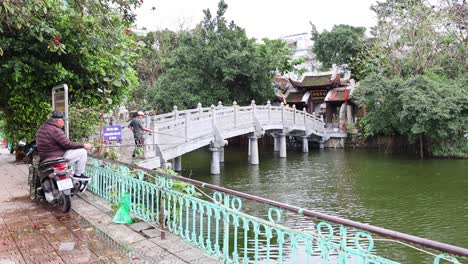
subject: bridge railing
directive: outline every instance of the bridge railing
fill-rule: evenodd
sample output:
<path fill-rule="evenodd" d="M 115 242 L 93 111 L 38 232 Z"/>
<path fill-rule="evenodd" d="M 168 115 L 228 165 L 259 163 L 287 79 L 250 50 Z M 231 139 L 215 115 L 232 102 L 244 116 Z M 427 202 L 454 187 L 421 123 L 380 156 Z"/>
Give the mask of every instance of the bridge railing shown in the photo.
<path fill-rule="evenodd" d="M 209 137 L 214 135 L 214 127 L 217 127 L 221 132 L 238 129 L 244 129 L 253 131 L 257 119 L 263 127 L 275 126 L 293 129 L 301 129 L 308 132 L 312 131 L 323 134 L 325 133 L 325 127 L 323 119 L 308 113 L 304 110 L 300 111 L 293 107 L 283 106 L 272 106 L 269 101 L 266 105 L 256 105 L 253 100 L 251 105 L 243 106 L 238 106 L 235 101 L 232 106 L 224 106 L 220 101 L 217 106 L 202 107 L 200 103 L 196 109 L 180 110 L 175 106 L 172 112 L 160 115 L 153 116 L 150 120 L 158 135 L 155 139 L 155 144 L 161 144 L 160 149 L 162 150 L 171 148 L 179 144 L 183 144 L 193 139 L 204 137 Z"/>
<path fill-rule="evenodd" d="M 460 263 L 454 255 L 465 260 L 468 256 L 468 249 L 458 247 L 332 216 L 255 196 L 182 177 L 162 173 L 119 162 L 92 158 L 86 169 L 86 173 L 92 177 L 90 189 L 95 194 L 115 204 L 119 202 L 122 194 L 129 193 L 131 197 L 131 210 L 133 214 L 180 237 L 188 243 L 198 247 L 209 254 L 220 258 L 225 263 L 383 263 L 397 263 L 401 261 L 408 263 L 404 252 L 395 252 L 388 257 L 383 255 L 395 248 L 385 245 L 384 249 L 376 246 L 382 240 L 401 243 L 408 243 L 429 249 L 433 255 L 428 255 L 418 260 L 411 259 L 410 263 L 427 263 L 428 259 L 436 264 L 443 260 L 455 263 Z M 287 223 L 283 217 L 285 211 L 289 218 L 297 217 L 310 219 L 310 225 L 298 228 Z M 243 209 L 248 206 L 256 209 L 257 215 L 247 215 Z"/>

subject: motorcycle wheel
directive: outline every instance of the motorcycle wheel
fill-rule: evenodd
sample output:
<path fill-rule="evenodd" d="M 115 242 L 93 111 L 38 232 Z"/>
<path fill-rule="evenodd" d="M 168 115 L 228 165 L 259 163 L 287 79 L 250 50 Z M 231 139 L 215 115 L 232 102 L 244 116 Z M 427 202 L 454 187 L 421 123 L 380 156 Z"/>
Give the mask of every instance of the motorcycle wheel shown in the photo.
<path fill-rule="evenodd" d="M 71 207 L 71 200 L 70 195 L 67 195 L 62 193 L 59 203 L 62 207 L 62 211 L 66 213 L 68 213 L 70 211 Z"/>

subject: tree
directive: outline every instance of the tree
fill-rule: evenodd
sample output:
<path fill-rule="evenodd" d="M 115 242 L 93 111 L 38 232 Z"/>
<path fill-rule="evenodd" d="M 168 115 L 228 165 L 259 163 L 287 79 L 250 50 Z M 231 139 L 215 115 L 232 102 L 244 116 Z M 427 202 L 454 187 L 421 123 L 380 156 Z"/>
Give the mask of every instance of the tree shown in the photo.
<path fill-rule="evenodd" d="M 179 45 L 183 34 L 187 34 L 187 32 L 182 30 L 178 32 L 174 32 L 166 29 L 161 31 L 151 32 L 139 40 L 142 48 L 138 62 L 136 64 L 136 69 L 138 74 L 140 85 L 131 91 L 129 98 L 126 103 L 126 106 L 130 109 L 134 109 L 149 110 L 155 107 L 147 98 L 150 98 L 157 88 L 156 83 L 163 72 L 163 62 L 167 61 L 174 54 L 175 50 Z"/>
<path fill-rule="evenodd" d="M 438 71 L 442 74 L 456 77 L 465 72 L 467 68 L 466 62 L 467 40 L 466 22 L 467 8 L 465 1 L 447 0 L 430 3 L 423 0 L 388 0 L 384 2 L 377 2 L 371 9 L 376 13 L 378 22 L 371 32 L 375 40 L 375 46 L 379 51 L 380 59 L 380 66 L 383 70 L 402 77 L 413 76 L 431 71 Z"/>
<path fill-rule="evenodd" d="M 69 87 L 71 104 L 78 104 L 82 107 L 94 106 L 101 103 L 102 94 L 97 91 L 105 87 L 110 92 L 109 97 L 115 104 L 119 103 L 129 90 L 137 84 L 137 79 L 133 68 L 138 48 L 132 36 L 126 33 L 126 29 L 132 19 L 129 4 L 138 5 L 139 1 L 67 1 L 65 5 L 61 1 L 45 0 L 23 4 L 23 1 L 2 1 L 0 8 L 0 20 L 2 32 L 0 36 L 0 43 L 3 53 L 0 59 L 0 88 L 2 92 L 0 107 L 4 108 L 6 116 L 6 131 L 9 139 L 15 141 L 21 138 L 29 140 L 34 138 L 36 129 L 51 111 L 51 87 L 61 83 L 67 83 Z M 88 133 L 94 133 L 93 124 L 89 122 Z M 110 8 L 111 3 L 117 8 Z M 90 120 L 79 120 L 84 123 Z M 106 86 L 110 81 L 111 87 Z"/>
<path fill-rule="evenodd" d="M 401 110 L 398 114 L 401 134 L 406 135 L 412 141 L 418 139 L 420 144 L 422 156 L 424 143 L 429 147 L 441 145 L 448 143 L 455 143 L 459 141 L 463 142 L 463 138 L 464 132 L 468 130 L 468 84 L 466 80 L 453 81 L 448 79 L 433 75 L 421 75 L 409 79 L 403 84 L 404 88 L 399 96 L 399 100 L 402 106 Z M 432 148 L 428 150 L 432 153 Z M 464 154 L 468 157 L 468 153 Z"/>
<path fill-rule="evenodd" d="M 376 12 L 378 23 L 372 31 L 373 37 L 368 47 L 355 58 L 360 74 L 364 77 L 353 97 L 358 104 L 366 109 L 367 114 L 362 121 L 366 135 L 387 135 L 396 134 L 405 136 L 412 142 L 418 141 L 421 155 L 425 152 L 431 155 L 468 157 L 468 142 L 463 136 L 464 131 L 468 130 L 467 91 L 466 59 L 467 35 L 465 18 L 468 10 L 465 1 L 443 0 L 429 2 L 422 0 L 388 0 L 383 2 L 378 2 L 371 8 Z"/>
<path fill-rule="evenodd" d="M 205 105 L 210 105 L 220 101 L 230 103 L 235 100 L 240 104 L 247 104 L 254 98 L 259 104 L 264 102 L 274 94 L 270 84 L 277 67 L 287 71 L 286 57 L 291 53 L 285 42 L 263 40 L 265 44 L 257 44 L 254 39 L 250 39 L 246 36 L 245 31 L 233 22 L 227 22 L 224 16 L 228 5 L 223 1 L 219 1 L 217 14 L 213 18 L 209 10 L 204 10 L 205 18 L 193 31 L 182 34 L 178 47 L 174 51 L 173 55 L 162 62 L 162 74 L 156 84 L 156 89 L 149 100 L 160 109 L 164 111 L 170 111 L 175 104 L 179 109 L 196 107 L 198 101 Z"/>
<path fill-rule="evenodd" d="M 365 38 L 365 28 L 361 27 L 354 27 L 347 25 L 335 25 L 330 32 L 326 30 L 319 34 L 314 25 L 312 25 L 312 39 L 314 42 L 313 49 L 313 53 L 316 54 L 316 58 L 322 63 L 322 68 L 327 69 L 331 68 L 333 64 L 341 65 L 342 64 L 349 64 L 353 58 L 356 56 L 363 46 L 363 42 Z"/>
<path fill-rule="evenodd" d="M 146 83 L 150 86 L 153 86 L 162 73 L 162 63 L 173 55 L 175 50 L 179 45 L 182 34 L 186 33 L 182 31 L 178 32 L 174 32 L 166 29 L 161 31 L 151 32 L 140 40 L 144 43 L 139 60 L 136 65 L 137 70 L 140 82 Z"/>
<path fill-rule="evenodd" d="M 365 136 L 384 135 L 389 136 L 399 134 L 400 120 L 399 122 L 398 116 L 402 108 L 401 102 L 398 98 L 403 88 L 403 80 L 399 78 L 392 79 L 376 74 L 372 74 L 359 83 L 358 89 L 353 93 L 352 98 L 357 104 L 366 109 L 366 114 L 361 120 L 361 124 L 364 128 Z"/>
<path fill-rule="evenodd" d="M 468 86 L 467 77 L 452 80 L 433 74 L 428 74 L 412 77 L 405 80 L 399 77 L 388 78 L 380 75 L 373 74 L 363 80 L 353 95 L 353 100 L 366 109 L 366 114 L 360 121 L 364 128 L 365 136 L 384 135 L 404 135 L 412 142 L 418 141 L 421 156 L 425 151 L 430 155 L 468 157 L 466 141 L 463 137 L 468 128 Z"/>

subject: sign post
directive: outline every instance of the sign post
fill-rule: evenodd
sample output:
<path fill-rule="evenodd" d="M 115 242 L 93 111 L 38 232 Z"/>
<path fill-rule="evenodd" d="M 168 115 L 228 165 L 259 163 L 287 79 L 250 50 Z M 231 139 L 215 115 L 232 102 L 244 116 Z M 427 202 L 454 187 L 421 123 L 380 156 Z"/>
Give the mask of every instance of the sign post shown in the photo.
<path fill-rule="evenodd" d="M 64 113 L 65 129 L 65 133 L 68 139 L 69 137 L 69 117 L 68 110 L 69 112 L 68 101 L 68 88 L 67 84 L 63 84 L 55 86 L 52 89 L 52 107 L 54 111 L 60 111 Z"/>

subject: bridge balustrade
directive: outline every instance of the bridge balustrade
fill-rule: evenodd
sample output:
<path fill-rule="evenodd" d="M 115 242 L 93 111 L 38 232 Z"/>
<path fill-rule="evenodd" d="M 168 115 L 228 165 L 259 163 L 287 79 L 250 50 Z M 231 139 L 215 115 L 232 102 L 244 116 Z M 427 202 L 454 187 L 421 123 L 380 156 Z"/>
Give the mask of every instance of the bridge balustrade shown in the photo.
<path fill-rule="evenodd" d="M 419 263 L 432 262 L 436 264 L 446 261 L 453 263 L 460 263 L 456 256 L 461 260 L 468 260 L 468 249 L 442 243 L 333 216 L 293 206 L 186 178 L 167 174 L 115 161 L 100 159 L 93 157 L 86 168 L 86 174 L 92 177 L 90 189 L 96 195 L 112 203 L 118 204 L 123 193 L 129 193 L 131 197 L 131 212 L 136 216 L 158 227 L 165 232 L 170 232 L 192 245 L 201 249 L 208 254 L 218 257 L 224 263 L 380 263 L 384 264 L 406 262 L 405 252 L 390 252 L 398 248 L 389 246 L 388 243 L 398 243 L 413 247 L 424 247 L 425 256 Z M 310 225 L 297 228 L 294 224 L 294 218 L 310 218 Z M 257 215 L 246 214 L 244 210 L 246 206 L 253 208 Z M 284 220 L 286 214 L 289 221 Z"/>
<path fill-rule="evenodd" d="M 215 141 L 217 131 L 224 140 L 233 137 L 252 133 L 260 131 L 279 131 L 283 133 L 290 133 L 294 132 L 309 136 L 313 134 L 323 138 L 326 133 L 325 126 L 323 119 L 308 113 L 304 110 L 300 111 L 294 107 L 280 106 L 272 106 L 269 101 L 266 105 L 256 105 L 254 100 L 251 105 L 245 106 L 238 106 L 235 101 L 232 106 L 223 106 L 220 102 L 217 106 L 203 107 L 199 103 L 198 108 L 180 111 L 175 106 L 172 112 L 151 117 L 148 121 L 156 133 L 145 140 L 147 145 L 153 144 L 157 146 L 157 150 L 148 145 L 147 149 L 148 157 L 159 156 L 164 160 L 170 160 L 191 151 L 210 144 Z"/>

